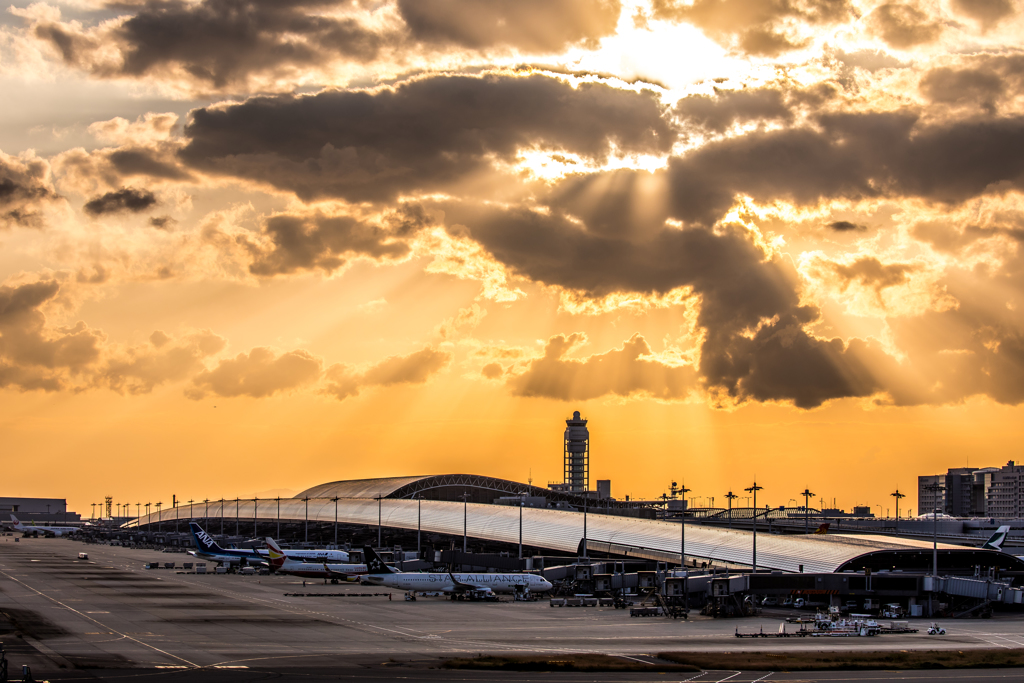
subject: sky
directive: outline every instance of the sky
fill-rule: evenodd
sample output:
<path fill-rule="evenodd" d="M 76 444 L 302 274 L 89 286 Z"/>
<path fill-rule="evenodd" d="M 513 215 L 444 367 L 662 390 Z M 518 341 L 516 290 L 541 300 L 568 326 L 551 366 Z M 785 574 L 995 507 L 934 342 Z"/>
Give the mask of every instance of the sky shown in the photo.
<path fill-rule="evenodd" d="M 895 514 L 894 490 L 906 492 L 901 511 L 916 506 L 916 477 L 953 467 L 1001 465 L 1017 457 L 1024 432 L 1024 50 L 1021 0 L 284 0 L 17 0 L 0 17 L 0 444 L 6 495 L 66 497 L 79 513 L 108 496 L 127 504 L 291 494 L 327 480 L 469 472 L 544 485 L 562 480 L 562 422 L 578 409 L 590 422 L 592 479 L 611 479 L 615 497 L 654 498 L 678 480 L 701 505 L 725 505 L 724 493 L 762 484 L 759 504 L 796 505 L 807 486 L 819 505 L 871 505 L 876 514 Z"/>

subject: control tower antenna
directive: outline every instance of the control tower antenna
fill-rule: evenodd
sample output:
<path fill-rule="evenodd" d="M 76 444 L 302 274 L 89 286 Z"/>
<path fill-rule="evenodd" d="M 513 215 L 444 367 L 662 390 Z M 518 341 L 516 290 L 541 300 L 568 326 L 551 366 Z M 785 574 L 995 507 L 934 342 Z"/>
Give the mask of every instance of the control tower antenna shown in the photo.
<path fill-rule="evenodd" d="M 566 420 L 566 428 L 564 434 L 564 483 L 570 492 L 580 493 L 589 491 L 589 432 L 586 426 L 588 421 L 581 418 L 579 411 L 575 411 L 572 418 Z"/>

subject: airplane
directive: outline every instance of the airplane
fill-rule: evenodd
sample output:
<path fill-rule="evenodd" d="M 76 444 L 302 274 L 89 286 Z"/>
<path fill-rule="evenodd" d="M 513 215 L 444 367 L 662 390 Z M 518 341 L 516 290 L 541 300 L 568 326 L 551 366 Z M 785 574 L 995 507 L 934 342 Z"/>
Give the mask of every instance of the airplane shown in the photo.
<path fill-rule="evenodd" d="M 319 564 L 299 561 L 289 558 L 271 537 L 266 537 L 270 572 L 308 578 L 319 578 L 336 580 L 355 581 L 361 576 L 366 574 L 368 567 L 364 564 Z"/>
<path fill-rule="evenodd" d="M 540 575 L 521 573 L 489 573 L 473 574 L 446 572 L 430 573 L 422 572 L 401 572 L 387 565 L 371 547 L 365 547 L 363 556 L 367 558 L 367 574 L 363 582 L 408 591 L 439 591 L 458 597 L 483 598 L 492 596 L 496 593 L 546 592 L 554 586 Z"/>
<path fill-rule="evenodd" d="M 25 532 L 36 532 L 50 534 L 57 536 L 73 533 L 80 530 L 78 527 L 72 527 L 28 525 L 21 523 L 15 515 L 11 513 L 10 517 L 13 523 L 13 527 L 16 531 Z"/>
<path fill-rule="evenodd" d="M 993 536 L 980 547 L 983 549 L 990 549 L 1002 551 L 1002 546 L 1008 534 L 1011 527 L 1008 525 L 998 527 Z"/>
<path fill-rule="evenodd" d="M 196 548 L 195 550 L 188 550 L 187 553 L 199 559 L 227 564 L 239 564 L 243 562 L 260 563 L 263 558 L 253 549 L 223 549 L 197 522 L 190 522 L 189 526 Z"/>
<path fill-rule="evenodd" d="M 255 564 L 266 562 L 269 550 L 263 549 L 222 549 L 198 523 L 191 521 L 189 525 L 196 547 L 196 551 L 187 551 L 192 555 L 198 558 L 212 561 L 234 563 L 240 563 L 242 559 Z M 307 559 L 322 562 L 326 561 L 347 562 L 349 558 L 348 552 L 333 550 L 283 550 L 287 558 L 300 560 Z"/>

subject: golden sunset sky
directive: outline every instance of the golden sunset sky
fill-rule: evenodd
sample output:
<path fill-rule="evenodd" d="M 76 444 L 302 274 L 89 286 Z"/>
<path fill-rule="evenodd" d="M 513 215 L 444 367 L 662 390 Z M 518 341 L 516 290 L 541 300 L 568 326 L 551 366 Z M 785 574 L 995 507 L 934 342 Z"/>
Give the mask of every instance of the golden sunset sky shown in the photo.
<path fill-rule="evenodd" d="M 5 495 L 65 497 L 81 513 L 106 496 L 133 503 L 291 493 L 333 479 L 466 472 L 544 484 L 561 479 L 563 422 L 575 409 L 591 420 L 592 479 L 611 478 L 613 496 L 657 497 L 676 479 L 704 504 L 759 481 L 765 504 L 794 504 L 804 486 L 845 508 L 858 504 L 893 513 L 897 485 L 916 506 L 916 477 L 954 467 L 999 465 L 1022 456 L 1024 379 L 1024 6 L 1017 0 L 152 0 L 15 2 L 0 21 L 0 435 Z"/>

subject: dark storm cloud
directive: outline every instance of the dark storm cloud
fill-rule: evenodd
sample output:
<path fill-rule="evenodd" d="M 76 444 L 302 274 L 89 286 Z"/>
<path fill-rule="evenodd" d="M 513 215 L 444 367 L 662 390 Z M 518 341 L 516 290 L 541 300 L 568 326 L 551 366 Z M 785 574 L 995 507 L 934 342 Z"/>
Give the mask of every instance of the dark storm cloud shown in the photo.
<path fill-rule="evenodd" d="M 697 385 L 697 375 L 692 367 L 670 365 L 650 357 L 651 348 L 641 335 L 635 335 L 620 348 L 580 360 L 564 358 L 566 354 L 586 339 L 580 333 L 567 336 L 558 335 L 549 339 L 542 357 L 529 362 L 526 371 L 509 379 L 507 384 L 515 395 L 554 398 L 564 400 L 585 400 L 610 394 L 624 397 L 642 395 L 668 400 L 678 400 L 686 397 Z M 489 376 L 487 365 L 484 369 L 485 377 L 500 374 L 500 366 Z"/>
<path fill-rule="evenodd" d="M 131 176 L 140 175 L 167 180 L 190 180 L 190 175 L 173 163 L 174 159 L 161 158 L 160 150 L 138 148 L 124 148 L 111 151 L 107 157 L 117 173 L 123 176 Z"/>
<path fill-rule="evenodd" d="M 384 227 L 347 215 L 334 216 L 317 213 L 309 216 L 280 214 L 266 220 L 263 231 L 272 244 L 269 248 L 262 248 L 254 243 L 249 247 L 255 257 L 249 271 L 256 275 L 267 276 L 290 273 L 302 270 L 319 269 L 329 273 L 343 266 L 346 262 L 345 256 L 351 257 L 360 256 L 378 260 L 400 258 L 411 252 L 407 242 L 396 240 L 396 233 Z"/>
<path fill-rule="evenodd" d="M 942 24 L 916 5 L 911 3 L 887 2 L 878 7 L 868 16 L 867 20 L 873 31 L 893 48 L 906 49 L 919 45 L 933 42 L 941 35 L 943 28 Z"/>
<path fill-rule="evenodd" d="M 840 220 L 829 223 L 827 227 L 838 232 L 866 231 L 866 226 L 846 221 Z"/>
<path fill-rule="evenodd" d="M 556 79 L 537 75 L 525 77 L 493 76 L 482 77 L 440 76 L 408 82 L 376 93 L 332 91 L 302 97 L 286 96 L 253 98 L 242 104 L 195 110 L 185 132 L 189 142 L 180 155 L 186 163 L 205 171 L 265 182 L 308 199 L 335 195 L 353 201 L 384 201 L 406 192 L 439 190 L 490 169 L 492 156 L 508 162 L 521 147 L 544 145 L 603 160 L 613 143 L 627 152 L 667 152 L 676 137 L 656 96 L 649 92 L 633 93 L 598 84 L 582 84 L 576 88 Z"/>
<path fill-rule="evenodd" d="M 473 0 L 398 0 L 398 8 L 413 38 L 422 42 L 452 44 L 475 49 L 483 49 L 498 45 L 506 45 L 526 51 L 551 52 L 562 50 L 570 44 L 584 42 L 592 45 L 600 38 L 614 33 L 621 10 L 620 0 L 491 0 L 484 2 Z"/>
<path fill-rule="evenodd" d="M 150 191 L 131 188 L 123 188 L 116 191 L 106 193 L 90 200 L 84 206 L 84 211 L 93 216 L 124 212 L 137 213 L 145 211 L 154 206 L 157 202 L 155 195 Z"/>
<path fill-rule="evenodd" d="M 452 354 L 448 352 L 427 347 L 406 356 L 395 356 L 389 357 L 361 372 L 341 364 L 335 364 L 328 368 L 324 374 L 326 384 L 323 392 L 340 400 L 359 394 L 362 389 L 379 386 L 392 386 L 398 384 L 424 384 L 435 374 L 448 365 L 452 358 Z"/>
<path fill-rule="evenodd" d="M 873 289 L 880 294 L 882 289 L 907 283 L 909 273 L 918 270 L 916 266 L 909 264 L 884 264 L 878 259 L 874 257 L 863 257 L 850 264 L 832 264 L 832 268 L 841 281 L 843 290 L 854 282 Z"/>
<path fill-rule="evenodd" d="M 621 8 L 620 0 L 399 0 L 398 21 L 383 25 L 375 17 L 388 8 L 354 0 L 150 0 L 143 3 L 112 4 L 129 16 L 120 23 L 85 28 L 77 22 L 36 21 L 30 30 L 36 38 L 52 46 L 66 64 L 82 68 L 99 77 L 172 77 L 191 80 L 198 88 L 220 90 L 245 85 L 254 75 L 279 79 L 293 77 L 305 69 L 328 67 L 334 63 L 365 64 L 394 53 L 407 54 L 455 47 L 485 52 L 498 47 L 545 53 L 557 52 L 572 44 L 596 45 L 598 39 L 614 33 Z"/>
<path fill-rule="evenodd" d="M 793 121 L 793 115 L 784 98 L 784 93 L 778 89 L 752 89 L 732 91 L 717 91 L 714 97 L 703 95 L 685 97 L 677 103 L 674 112 L 683 122 L 716 133 L 724 132 L 736 124 L 742 124 L 754 121 L 777 121 L 787 123 Z"/>
<path fill-rule="evenodd" d="M 1024 117 L 976 120 L 920 127 L 915 113 L 897 112 L 878 114 L 829 114 L 818 118 L 819 129 L 801 128 L 759 132 L 710 143 L 684 156 L 671 159 L 667 173 L 673 205 L 670 213 L 681 220 L 711 224 L 728 210 L 737 194 L 746 194 L 763 203 L 783 199 L 801 205 L 813 205 L 822 200 L 909 196 L 953 205 L 987 193 L 1024 188 Z"/>
<path fill-rule="evenodd" d="M 858 358 L 838 340 L 820 340 L 807 335 L 802 326 L 818 319 L 817 309 L 801 305 L 796 287 L 798 276 L 783 258 L 767 259 L 743 229 L 719 226 L 717 230 L 695 227 L 682 230 L 665 227 L 653 235 L 639 234 L 624 225 L 616 232 L 606 225 L 599 232 L 580 228 L 579 222 L 558 212 L 543 212 L 520 208 L 505 209 L 444 203 L 445 223 L 450 229 L 478 241 L 501 262 L 534 281 L 580 291 L 593 298 L 617 292 L 663 294 L 675 288 L 690 286 L 701 301 L 697 324 L 706 332 L 701 350 L 700 380 L 713 394 L 737 400 L 749 399 L 791 401 L 800 407 L 813 407 L 833 398 L 870 395 L 879 388 Z M 561 353 L 554 356 L 551 367 L 560 368 Z M 625 221 L 629 212 L 617 212 Z"/>
<path fill-rule="evenodd" d="M 41 216 L 39 212 L 44 203 L 57 199 L 57 194 L 52 190 L 49 180 L 50 169 L 48 163 L 40 159 L 31 159 L 25 160 L 5 155 L 0 151 L 0 227 L 22 226 L 37 227 L 41 226 Z"/>
<path fill-rule="evenodd" d="M 832 24 L 844 22 L 855 14 L 850 0 L 699 0 L 689 3 L 678 0 L 652 0 L 655 17 L 692 23 L 718 42 L 737 46 L 749 54 L 771 56 L 806 45 L 805 41 L 792 39 L 787 33 L 787 22 L 797 22 L 810 25 Z"/>
<path fill-rule="evenodd" d="M 36 36 L 54 45 L 66 63 L 89 69 L 96 75 L 141 77 L 170 70 L 181 71 L 207 87 L 222 88 L 245 80 L 250 74 L 308 67 L 338 58 L 364 63 L 375 58 L 389 39 L 365 27 L 353 18 L 325 16 L 324 11 L 350 7 L 353 2 L 322 0 L 206 0 L 196 3 L 177 0 L 153 0 L 141 5 L 125 5 L 121 8 L 133 13 L 126 21 L 110 29 L 89 33 L 74 25 L 42 23 L 35 27 Z M 119 59 L 113 64 L 102 61 L 99 51 L 113 46 L 119 51 Z"/>
<path fill-rule="evenodd" d="M 977 21 L 985 29 L 991 28 L 1001 20 L 1013 14 L 1015 10 L 1013 0 L 952 0 L 952 6 L 954 10 Z"/>
<path fill-rule="evenodd" d="M 974 104 L 991 113 L 996 113 L 999 107 L 1010 99 L 1024 92 L 1024 55 L 978 55 L 960 59 L 955 66 L 947 66 L 931 69 L 922 76 L 919 89 L 931 102 L 947 104 Z"/>

